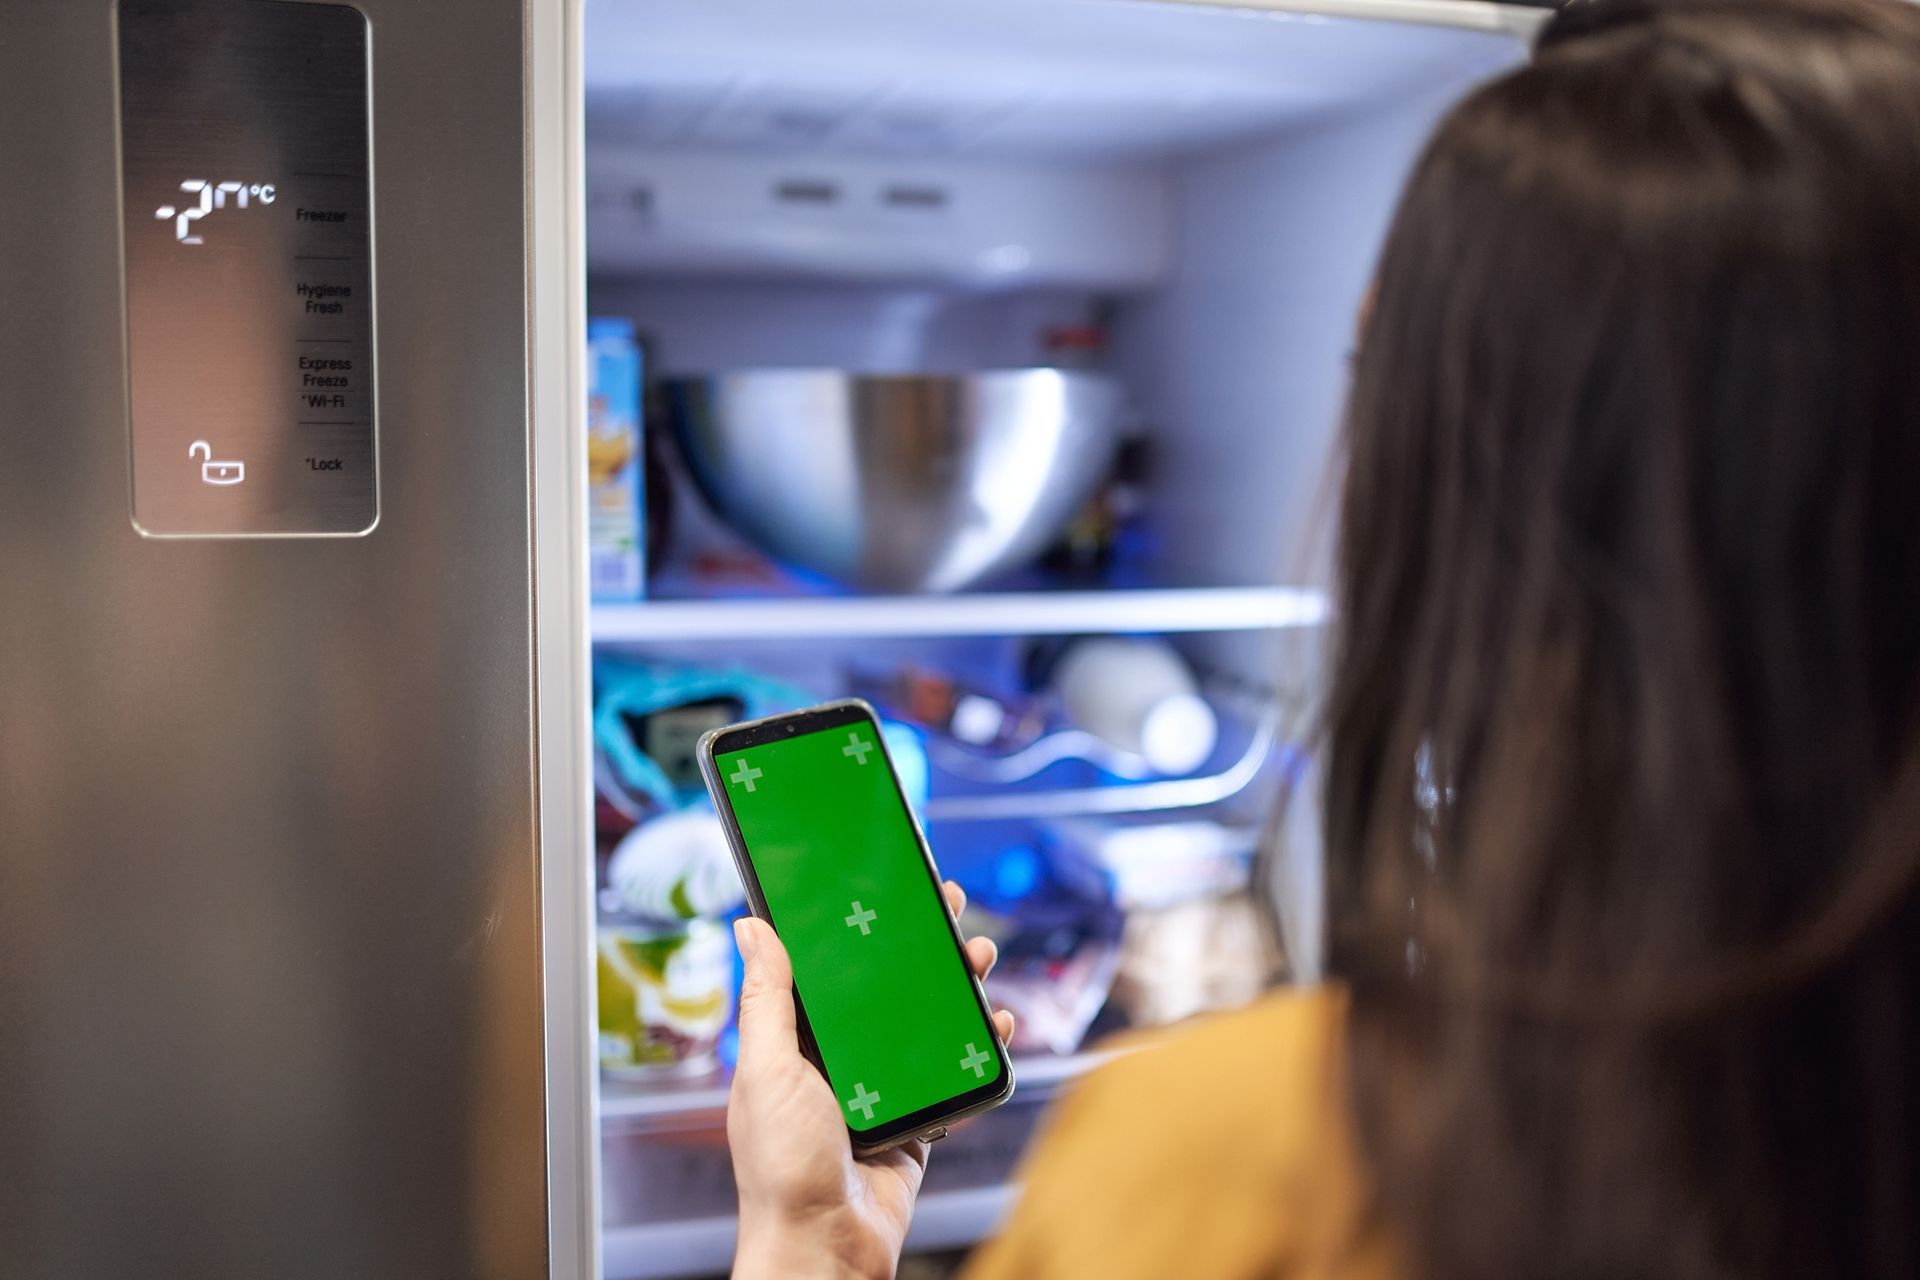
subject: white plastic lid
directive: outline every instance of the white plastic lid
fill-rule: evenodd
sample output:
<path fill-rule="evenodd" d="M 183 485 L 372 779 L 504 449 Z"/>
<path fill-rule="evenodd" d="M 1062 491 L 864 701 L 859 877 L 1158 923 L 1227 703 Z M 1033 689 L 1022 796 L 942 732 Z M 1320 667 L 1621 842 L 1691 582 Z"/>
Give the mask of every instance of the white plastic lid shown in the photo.
<path fill-rule="evenodd" d="M 1217 741 L 1218 729 L 1215 715 L 1205 700 L 1196 694 L 1183 694 L 1163 699 L 1149 711 L 1141 727 L 1141 753 L 1153 768 L 1166 775 L 1189 775 L 1202 766 L 1211 755 Z"/>

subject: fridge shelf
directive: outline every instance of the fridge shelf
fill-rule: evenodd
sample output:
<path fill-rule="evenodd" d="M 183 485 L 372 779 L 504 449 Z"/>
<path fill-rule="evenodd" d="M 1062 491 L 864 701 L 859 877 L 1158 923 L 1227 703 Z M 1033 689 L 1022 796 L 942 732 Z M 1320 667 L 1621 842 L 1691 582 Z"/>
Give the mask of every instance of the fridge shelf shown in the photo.
<path fill-rule="evenodd" d="M 683 641 L 898 637 L 1019 636 L 1113 633 L 1186 633 L 1268 631 L 1319 626 L 1331 616 L 1325 592 L 1286 585 L 1102 590 L 1020 591 L 940 596 L 665 599 L 626 604 L 595 604 L 591 613 L 591 635 L 597 645 Z"/>
<path fill-rule="evenodd" d="M 725 1216 L 605 1228 L 603 1235 L 603 1274 L 607 1280 L 647 1280 L 723 1273 L 733 1253 L 738 1218 Z M 1011 1207 L 1016 1188 L 1009 1182 L 996 1185 L 925 1192 L 918 1198 L 906 1245 L 907 1252 L 955 1248 L 970 1245 L 988 1235 Z"/>
<path fill-rule="evenodd" d="M 681 1085 L 649 1085 L 602 1081 L 602 1158 L 610 1188 L 603 1238 L 603 1273 L 607 1280 L 648 1280 L 724 1273 L 732 1253 L 737 1224 L 732 1208 L 731 1177 L 724 1139 L 725 1080 L 711 1078 Z M 907 1244 L 908 1251 L 966 1247 L 989 1234 L 1010 1207 L 1015 1193 L 1011 1175 L 1052 1095 L 1075 1078 L 1126 1049 L 1064 1055 L 1021 1055 L 1014 1063 L 1020 1086 L 1011 1104 L 958 1128 L 938 1149 L 917 1206 Z M 654 1201 L 662 1187 L 678 1204 L 663 1206 Z M 686 1213 L 676 1205 L 709 1204 L 707 1211 Z"/>
<path fill-rule="evenodd" d="M 709 1076 L 696 1081 L 651 1083 L 603 1079 L 600 1088 L 600 1116 L 603 1135 L 640 1136 L 659 1134 L 723 1131 L 728 1078 Z M 1016 1056 L 1013 1062 L 1018 1096 L 1022 1102 L 1042 1101 L 1071 1081 L 1113 1057 L 1112 1052 L 1092 1051 L 1064 1055 L 1042 1054 Z"/>

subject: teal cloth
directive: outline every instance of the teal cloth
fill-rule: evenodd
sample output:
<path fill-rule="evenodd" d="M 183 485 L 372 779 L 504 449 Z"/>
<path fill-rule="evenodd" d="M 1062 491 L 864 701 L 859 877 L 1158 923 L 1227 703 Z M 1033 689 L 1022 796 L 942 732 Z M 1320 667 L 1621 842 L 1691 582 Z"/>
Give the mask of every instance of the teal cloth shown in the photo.
<path fill-rule="evenodd" d="M 815 701 L 805 690 L 742 670 L 645 663 L 614 659 L 599 659 L 595 662 L 593 731 L 596 744 L 623 785 L 670 810 L 684 807 L 700 794 L 697 790 L 677 788 L 634 740 L 625 718 L 643 716 L 671 707 L 721 697 L 738 698 L 744 705 L 743 719 L 753 719 L 803 707 Z"/>

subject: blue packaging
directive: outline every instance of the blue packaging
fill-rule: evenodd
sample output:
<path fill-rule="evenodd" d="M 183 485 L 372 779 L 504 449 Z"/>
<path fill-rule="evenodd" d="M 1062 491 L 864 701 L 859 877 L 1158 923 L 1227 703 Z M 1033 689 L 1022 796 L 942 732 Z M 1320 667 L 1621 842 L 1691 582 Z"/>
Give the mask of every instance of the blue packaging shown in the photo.
<path fill-rule="evenodd" d="M 641 356 L 631 321 L 618 318 L 590 318 L 587 327 L 588 367 L 588 526 L 590 595 L 597 601 L 620 602 L 640 599 L 644 594 L 644 488 L 642 476 Z"/>

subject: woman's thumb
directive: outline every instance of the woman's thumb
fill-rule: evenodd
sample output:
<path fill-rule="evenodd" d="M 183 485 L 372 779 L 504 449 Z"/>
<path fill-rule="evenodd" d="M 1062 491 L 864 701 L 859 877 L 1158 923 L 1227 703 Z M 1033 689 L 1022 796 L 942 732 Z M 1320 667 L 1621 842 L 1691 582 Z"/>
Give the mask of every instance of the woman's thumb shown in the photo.
<path fill-rule="evenodd" d="M 750 915 L 735 921 L 735 938 L 746 966 L 739 1009 L 740 1054 L 743 1067 L 750 1059 L 768 1054 L 791 1054 L 798 1050 L 791 964 L 783 944 L 768 923 Z"/>

